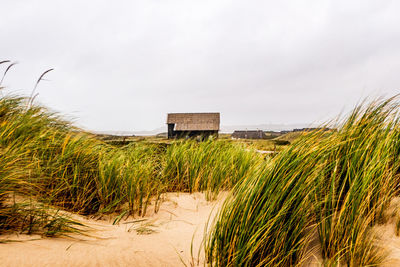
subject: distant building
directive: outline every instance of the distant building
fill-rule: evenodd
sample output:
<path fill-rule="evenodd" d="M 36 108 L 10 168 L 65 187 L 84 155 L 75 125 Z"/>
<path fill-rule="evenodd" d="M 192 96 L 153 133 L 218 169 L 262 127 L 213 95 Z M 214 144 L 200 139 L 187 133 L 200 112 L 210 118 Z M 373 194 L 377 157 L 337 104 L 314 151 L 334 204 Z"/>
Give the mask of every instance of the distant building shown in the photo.
<path fill-rule="evenodd" d="M 267 137 L 263 130 L 240 130 L 238 131 L 234 131 L 231 136 L 232 138 L 239 139 L 267 139 Z"/>
<path fill-rule="evenodd" d="M 197 137 L 206 138 L 211 135 L 218 136 L 218 132 L 220 128 L 220 113 L 169 113 L 167 117 L 168 133 L 168 139 L 175 138 Z"/>

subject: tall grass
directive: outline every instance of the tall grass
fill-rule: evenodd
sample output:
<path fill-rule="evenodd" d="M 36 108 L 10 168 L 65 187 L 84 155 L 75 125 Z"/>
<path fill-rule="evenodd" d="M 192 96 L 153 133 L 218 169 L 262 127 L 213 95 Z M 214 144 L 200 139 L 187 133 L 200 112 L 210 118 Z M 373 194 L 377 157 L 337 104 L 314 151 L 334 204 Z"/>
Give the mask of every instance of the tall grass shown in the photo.
<path fill-rule="evenodd" d="M 289 266 L 302 264 L 306 259 L 313 233 L 317 230 L 322 255 L 327 265 L 347 264 L 349 266 L 361 266 L 378 264 L 382 261 L 383 253 L 375 244 L 371 227 L 383 219 L 383 212 L 393 197 L 398 194 L 399 174 L 399 131 L 398 103 L 392 99 L 385 101 L 376 101 L 368 105 L 361 105 L 354 110 L 346 120 L 342 122 L 337 132 L 328 133 L 314 132 L 304 136 L 278 155 L 266 169 L 239 184 L 221 210 L 208 234 L 206 245 L 207 257 L 210 265 L 221 266 Z"/>
<path fill-rule="evenodd" d="M 139 143 L 121 147 L 109 145 L 74 127 L 68 122 L 63 120 L 56 114 L 51 113 L 41 106 L 34 105 L 30 99 L 14 96 L 0 98 L 0 154 L 1 158 L 0 167 L 0 211 L 13 210 L 8 201 L 12 195 L 27 197 L 45 205 L 83 214 L 97 214 L 117 212 L 132 215 L 145 215 L 149 204 L 159 206 L 161 194 L 168 191 L 182 191 L 187 192 L 206 191 L 210 199 L 221 190 L 229 189 L 256 169 L 263 161 L 262 157 L 255 152 L 245 150 L 240 146 L 212 140 L 200 143 L 194 141 L 178 142 L 168 146 L 163 145 Z M 14 213 L 18 208 L 23 213 L 29 211 L 19 203 L 13 203 Z M 0 226 L 6 228 L 9 220 L 0 216 Z M 50 216 L 38 216 L 46 219 Z"/>
<path fill-rule="evenodd" d="M 188 192 L 201 191 L 206 191 L 208 199 L 213 198 L 221 190 L 226 190 L 231 188 L 239 181 L 243 179 L 256 170 L 256 168 L 262 163 L 263 158 L 255 153 L 246 151 L 243 147 L 229 143 L 209 140 L 210 141 L 200 143 L 193 141 L 179 142 L 172 145 L 167 149 L 164 163 L 162 176 L 168 183 L 168 191 L 184 191 Z"/>

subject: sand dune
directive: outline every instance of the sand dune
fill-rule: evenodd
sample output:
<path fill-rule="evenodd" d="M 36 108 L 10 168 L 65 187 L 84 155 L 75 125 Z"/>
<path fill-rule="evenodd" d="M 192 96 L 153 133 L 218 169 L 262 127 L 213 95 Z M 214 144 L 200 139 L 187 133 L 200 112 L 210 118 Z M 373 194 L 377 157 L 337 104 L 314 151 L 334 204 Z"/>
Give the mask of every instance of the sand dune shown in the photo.
<path fill-rule="evenodd" d="M 204 252 L 199 249 L 203 238 L 204 230 L 207 221 L 210 216 L 214 216 L 227 194 L 221 194 L 217 201 L 209 202 L 205 200 L 204 194 L 198 193 L 191 194 L 183 193 L 168 193 L 165 200 L 157 214 L 151 213 L 145 217 L 128 218 L 117 225 L 112 224 L 113 220 L 94 220 L 79 216 L 74 216 L 90 227 L 89 236 L 74 236 L 74 238 L 43 238 L 39 236 L 17 235 L 7 236 L 6 238 L 21 242 L 13 242 L 0 244 L 0 266 L 186 266 L 204 265 Z M 400 239 L 395 233 L 395 226 L 394 217 L 384 225 L 374 227 L 380 239 L 380 244 L 389 253 L 384 266 L 400 266 Z M 310 253 L 311 259 L 301 266 L 320 266 L 322 262 L 319 250 Z M 193 250 L 191 248 L 193 239 Z"/>
<path fill-rule="evenodd" d="M 63 238 L 41 238 L 37 236 L 8 236 L 9 239 L 24 241 L 0 244 L 0 252 L 1 266 L 141 266 L 184 266 L 184 262 L 189 266 L 194 262 L 203 265 L 204 259 L 204 254 L 198 255 L 199 248 L 203 238 L 204 228 L 210 214 L 214 214 L 217 208 L 225 197 L 223 195 L 213 202 L 206 202 L 204 194 L 198 193 L 193 194 L 181 193 L 169 193 L 157 214 L 152 214 L 144 218 L 130 218 L 116 225 L 112 225 L 112 220 L 107 221 L 101 220 L 90 220 L 83 217 L 79 217 L 81 221 L 92 228 L 89 237 L 81 236 L 77 239 Z M 191 245 L 193 239 L 193 253 L 191 253 Z"/>

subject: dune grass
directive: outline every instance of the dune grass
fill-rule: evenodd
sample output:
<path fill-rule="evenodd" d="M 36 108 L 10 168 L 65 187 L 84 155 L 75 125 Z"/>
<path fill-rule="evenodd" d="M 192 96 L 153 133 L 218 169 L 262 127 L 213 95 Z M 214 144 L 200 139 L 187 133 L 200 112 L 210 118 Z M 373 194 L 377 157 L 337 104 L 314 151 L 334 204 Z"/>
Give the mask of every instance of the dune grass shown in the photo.
<path fill-rule="evenodd" d="M 162 176 L 169 185 L 168 191 L 181 191 L 186 192 L 205 191 L 208 199 L 214 198 L 219 191 L 231 189 L 236 183 L 255 171 L 264 161 L 262 157 L 254 152 L 248 151 L 242 146 L 230 143 L 217 141 L 198 142 L 188 141 L 173 143 L 167 150 L 163 170 Z"/>
<path fill-rule="evenodd" d="M 264 160 L 260 155 L 253 151 L 246 150 L 240 145 L 211 140 L 199 143 L 195 141 L 178 141 L 171 144 L 152 144 L 139 142 L 120 147 L 116 147 L 99 140 L 75 127 L 55 114 L 49 112 L 43 107 L 33 104 L 31 100 L 16 96 L 8 96 L 0 98 L 0 194 L 0 229 L 13 229 L 12 225 L 19 229 L 33 228 L 47 235 L 45 229 L 50 224 L 64 223 L 59 232 L 65 231 L 72 222 L 60 216 L 52 217 L 52 212 L 44 207 L 51 207 L 86 215 L 93 214 L 113 213 L 144 216 L 149 205 L 155 205 L 155 210 L 159 207 L 161 194 L 170 191 L 181 191 L 186 192 L 205 191 L 211 200 L 219 191 L 229 189 L 256 169 Z M 44 205 L 40 207 L 35 205 L 28 209 L 26 204 L 9 201 L 15 195 L 20 199 L 28 199 Z M 21 217 L 17 227 L 9 221 L 12 213 Z M 32 216 L 32 220 L 25 220 L 23 215 Z"/>
<path fill-rule="evenodd" d="M 383 261 L 384 254 L 381 248 L 376 247 L 371 227 L 385 220 L 383 213 L 393 197 L 399 194 L 400 129 L 398 111 L 399 105 L 395 99 L 383 100 L 359 106 L 343 121 L 336 132 L 315 131 L 303 135 L 273 158 L 267 160 L 253 150 L 243 145 L 232 142 L 209 140 L 204 142 L 188 141 L 178 141 L 167 144 L 137 142 L 121 147 L 116 147 L 98 140 L 26 98 L 15 96 L 7 96 L 0 98 L 0 234 L 15 231 L 23 233 L 38 233 L 48 236 L 56 236 L 79 231 L 81 225 L 57 211 L 60 209 L 86 215 L 112 213 L 144 216 L 150 204 L 159 207 L 161 194 L 172 191 L 187 192 L 204 191 L 211 200 L 222 190 L 233 190 L 209 230 L 205 245 L 208 264 L 215 266 L 287 266 L 300 265 L 307 260 L 310 245 L 316 234 L 325 265 L 332 266 L 343 264 L 350 266 L 376 265 Z"/>
<path fill-rule="evenodd" d="M 313 233 L 317 232 L 322 255 L 325 265 L 334 266 L 338 265 L 357 266 L 375 265 L 382 262 L 385 251 L 375 246 L 371 227 L 384 219 L 383 212 L 393 197 L 398 194 L 399 174 L 399 130 L 398 103 L 393 99 L 358 106 L 341 125 L 337 132 L 324 133 L 316 131 L 303 136 L 282 152 L 262 171 L 239 184 L 225 203 L 208 233 L 205 247 L 209 264 L 213 266 L 286 266 L 301 265 L 306 260 Z"/>

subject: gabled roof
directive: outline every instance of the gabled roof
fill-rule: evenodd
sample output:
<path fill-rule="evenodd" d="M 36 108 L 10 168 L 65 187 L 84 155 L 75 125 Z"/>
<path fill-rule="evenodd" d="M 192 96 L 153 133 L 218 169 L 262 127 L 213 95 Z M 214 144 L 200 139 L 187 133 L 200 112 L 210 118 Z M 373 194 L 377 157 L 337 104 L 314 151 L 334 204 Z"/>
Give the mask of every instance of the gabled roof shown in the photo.
<path fill-rule="evenodd" d="M 200 131 L 209 130 L 218 131 L 220 124 L 220 113 L 169 113 L 167 117 L 167 124 L 175 124 L 174 130 L 179 131 Z"/>

